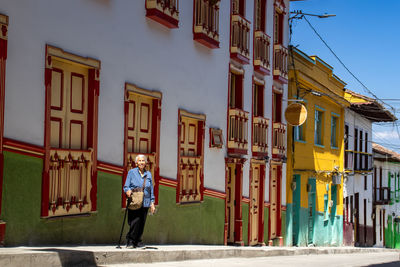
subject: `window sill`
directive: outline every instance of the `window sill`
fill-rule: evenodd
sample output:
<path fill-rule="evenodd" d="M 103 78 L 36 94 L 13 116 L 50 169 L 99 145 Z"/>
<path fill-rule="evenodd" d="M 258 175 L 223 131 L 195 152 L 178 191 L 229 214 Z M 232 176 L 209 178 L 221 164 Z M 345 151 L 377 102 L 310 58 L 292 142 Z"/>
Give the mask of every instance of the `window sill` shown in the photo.
<path fill-rule="evenodd" d="M 307 142 L 303 140 L 294 140 L 295 142 L 300 143 L 306 144 Z"/>
<path fill-rule="evenodd" d="M 323 145 L 318 144 L 314 144 L 315 146 L 321 148 L 325 148 L 325 146 Z"/>

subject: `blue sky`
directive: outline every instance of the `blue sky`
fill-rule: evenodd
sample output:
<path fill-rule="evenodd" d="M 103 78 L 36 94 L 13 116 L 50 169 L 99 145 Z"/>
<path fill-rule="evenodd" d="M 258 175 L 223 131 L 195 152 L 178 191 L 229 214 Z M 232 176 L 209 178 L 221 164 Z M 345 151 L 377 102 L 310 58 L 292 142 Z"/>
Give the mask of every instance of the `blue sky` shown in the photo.
<path fill-rule="evenodd" d="M 396 109 L 396 117 L 400 118 L 400 73 L 400 53 L 398 47 L 400 43 L 400 21 L 397 14 L 400 10 L 400 0 L 394 0 L 378 1 L 374 0 L 305 0 L 307 1 L 291 2 L 290 11 L 301 10 L 305 13 L 320 14 L 329 13 L 337 16 L 323 19 L 315 17 L 307 17 L 312 25 L 351 72 L 379 98 Z M 296 20 L 293 24 L 292 44 L 309 55 L 317 55 L 334 68 L 334 73 L 347 83 L 347 89 L 372 97 L 346 70 L 317 36 L 305 20 Z M 383 125 L 374 124 L 373 131 L 373 140 L 395 151 L 400 153 L 400 121 L 399 126 L 389 123 Z M 384 99 L 398 99 L 398 101 L 388 100 Z"/>

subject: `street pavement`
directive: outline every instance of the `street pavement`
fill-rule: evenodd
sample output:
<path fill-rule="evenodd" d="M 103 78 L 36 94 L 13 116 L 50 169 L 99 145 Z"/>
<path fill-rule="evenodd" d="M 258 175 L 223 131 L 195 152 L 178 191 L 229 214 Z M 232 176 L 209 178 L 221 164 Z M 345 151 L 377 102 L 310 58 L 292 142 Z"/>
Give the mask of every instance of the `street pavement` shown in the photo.
<path fill-rule="evenodd" d="M 195 267 L 238 267 L 242 266 L 261 267 L 269 266 L 274 267 L 294 267 L 298 266 L 317 267 L 357 267 L 361 266 L 392 267 L 400 267 L 399 252 L 381 252 L 379 253 L 373 253 L 339 254 L 317 255 L 284 256 L 263 257 L 255 258 L 237 258 L 215 259 L 194 260 L 188 261 L 155 263 L 149 264 L 124 264 L 104 265 L 104 267 L 184 267 L 188 266 Z"/>
<path fill-rule="evenodd" d="M 147 264 L 144 266 L 187 266 L 188 262 L 193 266 L 253 266 L 272 266 L 276 264 L 280 266 L 312 266 L 314 260 L 317 264 L 313 266 L 366 266 L 373 264 L 385 262 L 395 262 L 396 266 L 400 266 L 399 259 L 400 250 L 395 250 L 380 248 L 330 247 L 316 247 L 312 248 L 302 247 L 242 247 L 195 245 L 156 245 L 145 248 L 130 249 L 124 248 L 118 249 L 114 246 L 82 246 L 48 247 L 26 247 L 0 248 L 0 266 L 14 267 L 47 266 L 61 267 L 72 266 L 120 266 L 138 266 L 133 264 Z M 365 265 L 348 265 L 347 259 L 356 255 L 360 254 L 359 259 Z M 342 263 L 345 265 L 337 265 Z"/>

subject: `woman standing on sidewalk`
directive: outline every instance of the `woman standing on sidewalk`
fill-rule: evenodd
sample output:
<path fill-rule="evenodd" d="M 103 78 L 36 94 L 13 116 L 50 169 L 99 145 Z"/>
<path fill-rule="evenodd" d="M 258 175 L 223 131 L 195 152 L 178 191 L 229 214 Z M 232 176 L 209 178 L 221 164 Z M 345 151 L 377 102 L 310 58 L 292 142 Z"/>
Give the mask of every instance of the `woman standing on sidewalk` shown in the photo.
<path fill-rule="evenodd" d="M 145 155 L 138 155 L 135 160 L 137 167 L 129 171 L 127 177 L 124 187 L 124 191 L 129 199 L 130 198 L 133 190 L 137 188 L 141 188 L 145 183 L 144 190 L 144 194 L 143 203 L 142 207 L 137 210 L 128 210 L 128 224 L 130 228 L 126 236 L 127 240 L 127 247 L 132 248 L 144 246 L 141 243 L 141 239 L 143 232 L 146 220 L 147 214 L 150 207 L 150 213 L 154 213 L 155 209 L 154 202 L 155 199 L 153 190 L 152 177 L 151 173 L 145 169 L 147 159 Z M 146 181 L 144 184 L 144 178 Z"/>

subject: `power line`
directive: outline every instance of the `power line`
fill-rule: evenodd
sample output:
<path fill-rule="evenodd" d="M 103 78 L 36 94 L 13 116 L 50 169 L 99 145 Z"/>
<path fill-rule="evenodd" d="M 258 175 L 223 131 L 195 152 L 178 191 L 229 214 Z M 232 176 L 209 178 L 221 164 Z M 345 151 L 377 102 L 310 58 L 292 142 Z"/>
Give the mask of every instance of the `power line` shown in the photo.
<path fill-rule="evenodd" d="M 394 108 L 386 103 L 385 103 L 380 99 L 359 79 L 353 73 L 344 63 L 337 55 L 322 37 L 316 30 L 309 21 L 306 16 L 303 16 L 303 17 L 310 27 L 319 38 L 325 45 L 340 63 L 349 73 L 353 78 L 357 80 L 368 93 L 372 95 L 375 99 L 380 101 L 382 103 L 381 104 L 389 106 L 393 111 L 394 109 Z"/>

